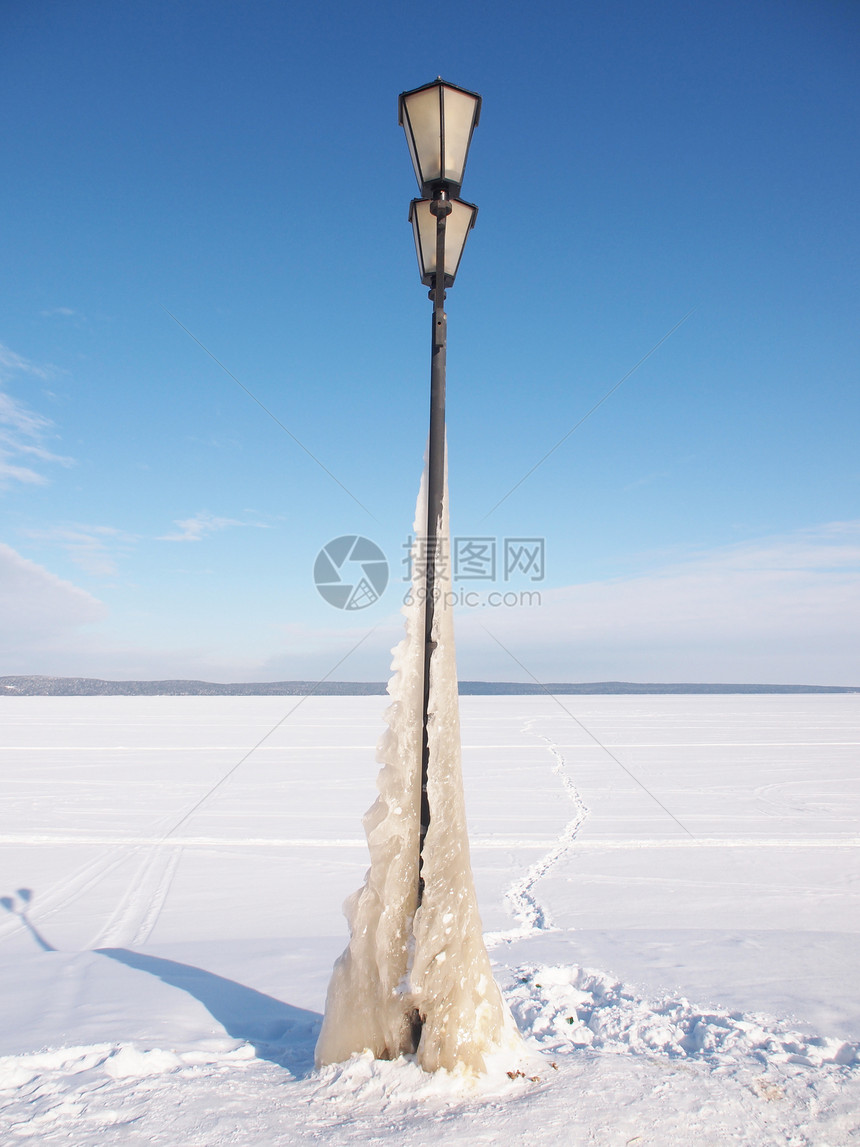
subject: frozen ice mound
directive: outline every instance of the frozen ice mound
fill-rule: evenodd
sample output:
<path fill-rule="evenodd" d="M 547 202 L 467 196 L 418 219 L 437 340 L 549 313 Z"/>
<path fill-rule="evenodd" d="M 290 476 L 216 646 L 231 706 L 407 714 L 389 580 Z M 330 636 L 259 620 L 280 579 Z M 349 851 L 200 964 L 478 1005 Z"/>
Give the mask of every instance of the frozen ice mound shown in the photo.
<path fill-rule="evenodd" d="M 520 1048 L 519 1034 L 491 972 L 472 877 L 462 782 L 458 693 L 450 573 L 446 562 L 438 572 L 428 714 L 430 824 L 423 848 L 423 898 L 418 908 L 419 811 L 422 744 L 424 649 L 423 568 L 417 548 L 413 555 L 413 590 L 405 606 L 406 636 L 393 652 L 393 674 L 388 687 L 392 702 L 385 716 L 388 728 L 378 744 L 379 796 L 363 820 L 372 862 L 363 887 L 345 903 L 352 938 L 332 974 L 315 1060 L 318 1066 L 342 1062 L 368 1051 L 377 1059 L 391 1059 L 412 1051 L 411 1016 L 417 1011 L 423 1022 L 415 1060 L 425 1071 L 486 1070 L 486 1057 L 501 1048 Z M 426 534 L 426 474 L 416 507 L 416 538 Z M 447 480 L 444 493 L 442 537 L 449 537 Z"/>

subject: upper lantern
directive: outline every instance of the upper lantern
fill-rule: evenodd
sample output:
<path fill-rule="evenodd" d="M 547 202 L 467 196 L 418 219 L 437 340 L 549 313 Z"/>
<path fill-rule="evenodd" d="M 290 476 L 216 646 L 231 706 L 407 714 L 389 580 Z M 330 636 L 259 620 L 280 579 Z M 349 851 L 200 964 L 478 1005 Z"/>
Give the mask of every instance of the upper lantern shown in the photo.
<path fill-rule="evenodd" d="M 481 97 L 475 93 L 445 82 L 440 78 L 427 85 L 399 95 L 399 122 L 404 126 L 417 180 L 423 198 L 431 198 L 438 190 L 446 190 L 451 197 L 459 196 L 466 161 L 473 131 L 479 120 Z"/>

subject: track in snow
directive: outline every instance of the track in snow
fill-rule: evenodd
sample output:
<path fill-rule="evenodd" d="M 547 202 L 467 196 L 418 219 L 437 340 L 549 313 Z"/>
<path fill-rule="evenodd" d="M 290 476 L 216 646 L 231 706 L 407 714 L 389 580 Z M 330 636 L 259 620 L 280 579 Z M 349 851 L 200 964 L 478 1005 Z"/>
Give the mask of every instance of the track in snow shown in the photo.
<path fill-rule="evenodd" d="M 564 828 L 552 848 L 511 885 L 505 894 L 505 899 L 518 925 L 513 929 L 485 934 L 485 945 L 490 949 L 543 932 L 555 930 L 547 910 L 539 901 L 534 892 L 536 885 L 570 854 L 577 836 L 589 813 L 567 770 L 565 758 L 554 741 L 540 733 L 533 733 L 543 741 L 554 760 L 552 772 L 559 777 L 574 810 L 574 815 Z M 535 719 L 528 719 L 522 730 L 531 734 Z"/>
<path fill-rule="evenodd" d="M 130 942 L 142 943 L 152 930 L 163 905 L 183 848 L 177 845 L 160 846 L 163 836 L 154 836 L 155 846 L 148 847 L 118 906 L 108 922 L 88 948 L 122 944 L 119 934 L 127 938 L 131 932 Z M 108 847 L 101 853 L 58 881 L 39 896 L 27 918 L 30 926 L 41 928 L 45 921 L 64 911 L 144 850 L 145 845 L 117 838 L 108 841 Z M 27 929 L 28 925 L 17 912 L 12 918 L 0 924 L 0 943 Z M 154 827 L 155 833 L 167 829 L 175 817 L 171 815 L 159 820 Z M 55 843 L 46 839 L 32 843 Z M 139 880 L 146 881 L 143 887 L 137 888 Z"/>
<path fill-rule="evenodd" d="M 86 946 L 90 949 L 136 947 L 145 943 L 154 928 L 167 897 L 182 856 L 182 846 L 165 845 L 152 848 L 143 858 L 116 909 L 106 924 Z"/>

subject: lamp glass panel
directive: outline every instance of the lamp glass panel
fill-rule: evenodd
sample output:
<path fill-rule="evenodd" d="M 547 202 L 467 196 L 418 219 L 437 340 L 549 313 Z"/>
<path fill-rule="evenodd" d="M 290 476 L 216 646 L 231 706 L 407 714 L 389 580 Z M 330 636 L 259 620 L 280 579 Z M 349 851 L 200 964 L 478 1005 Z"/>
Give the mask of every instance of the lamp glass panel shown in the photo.
<path fill-rule="evenodd" d="M 430 200 L 414 200 L 411 206 L 411 218 L 421 281 L 432 287 L 436 269 L 436 242 L 437 220 L 430 210 Z M 445 272 L 447 285 L 451 285 L 456 275 L 469 231 L 473 225 L 477 210 L 474 206 L 459 200 L 451 200 L 452 210 L 446 219 Z"/>
<path fill-rule="evenodd" d="M 419 273 L 423 282 L 435 273 L 436 251 L 436 219 L 429 210 L 430 200 L 413 200 L 411 208 L 411 218 L 419 267 Z"/>
<path fill-rule="evenodd" d="M 471 94 L 445 86 L 442 90 L 444 102 L 444 178 L 458 185 L 462 183 L 469 145 L 473 130 L 478 100 Z"/>
<path fill-rule="evenodd" d="M 452 212 L 448 215 L 446 225 L 445 264 L 445 274 L 453 280 L 456 275 L 465 245 L 468 233 L 472 226 L 476 212 L 473 206 L 458 200 L 452 200 Z M 433 261 L 435 272 L 435 250 Z"/>
<path fill-rule="evenodd" d="M 417 180 L 421 189 L 428 182 L 441 178 L 441 112 L 439 86 L 419 90 L 407 96 L 403 101 L 408 123 L 406 132 Z"/>

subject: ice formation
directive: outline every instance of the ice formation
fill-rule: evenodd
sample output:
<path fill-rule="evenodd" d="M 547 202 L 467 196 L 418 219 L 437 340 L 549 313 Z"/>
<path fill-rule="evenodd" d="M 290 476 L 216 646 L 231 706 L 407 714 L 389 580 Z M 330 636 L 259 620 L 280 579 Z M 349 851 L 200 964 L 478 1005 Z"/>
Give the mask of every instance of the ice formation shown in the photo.
<path fill-rule="evenodd" d="M 433 637 L 437 644 L 431 662 L 428 732 L 429 753 L 428 789 L 431 817 L 423 852 L 424 889 L 421 906 L 417 907 L 424 642 L 423 562 L 413 559 L 412 592 L 405 607 L 406 638 L 394 649 L 387 726 L 377 750 L 379 797 L 363 819 L 372 861 L 363 886 L 344 905 L 352 939 L 333 969 L 316 1056 L 317 1066 L 340 1062 L 368 1050 L 378 1059 L 393 1059 L 414 1049 L 410 1018 L 416 1009 L 423 1022 L 416 1058 L 423 1069 L 482 1073 L 492 1052 L 519 1049 L 519 1033 L 491 973 L 472 878 L 462 782 L 458 696 L 449 562 L 439 563 Z M 426 472 L 416 507 L 415 537 L 426 536 Z M 443 538 L 449 538 L 447 478 L 443 506 Z"/>

